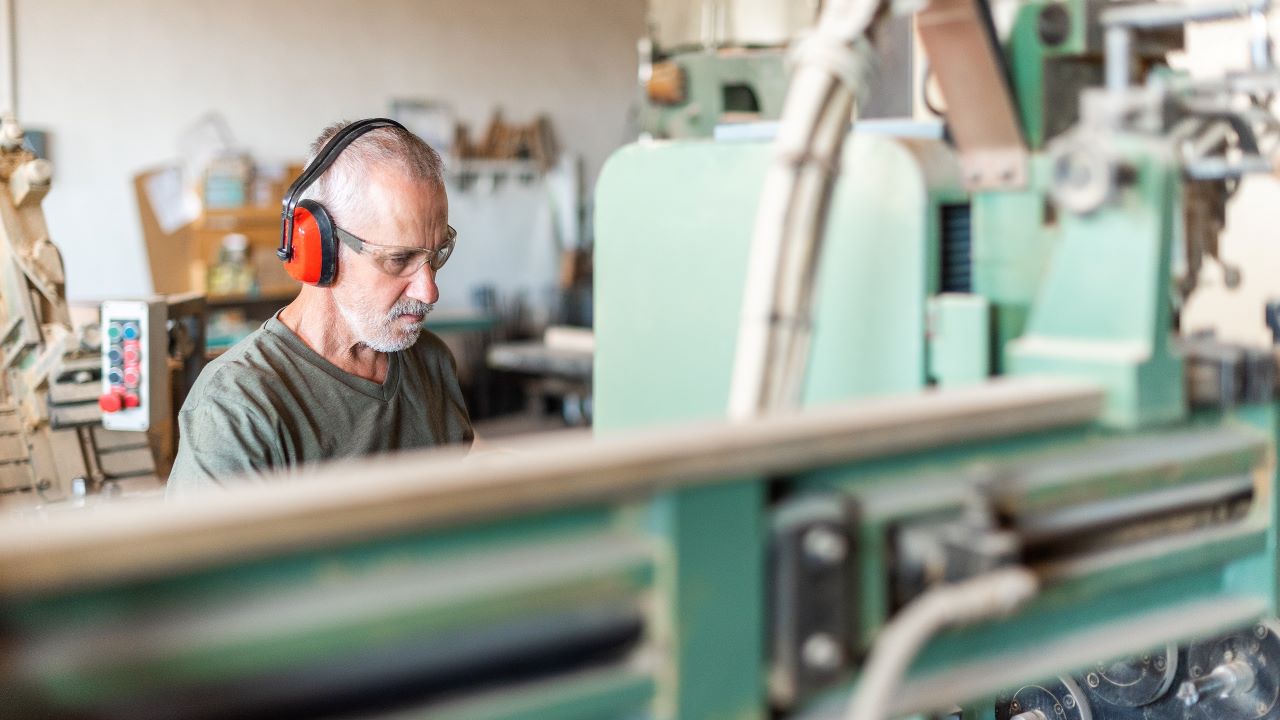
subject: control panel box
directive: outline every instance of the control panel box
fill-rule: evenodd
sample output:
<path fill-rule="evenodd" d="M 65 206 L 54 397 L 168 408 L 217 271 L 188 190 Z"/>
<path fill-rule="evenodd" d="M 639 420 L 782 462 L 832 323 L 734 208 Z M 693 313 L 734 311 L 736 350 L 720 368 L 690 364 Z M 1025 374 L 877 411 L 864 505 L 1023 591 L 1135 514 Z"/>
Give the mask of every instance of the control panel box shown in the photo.
<path fill-rule="evenodd" d="M 167 362 L 168 352 L 167 308 L 164 300 L 142 301 L 106 301 L 101 305 L 102 345 L 102 394 L 98 402 L 103 412 L 102 424 L 107 430 L 146 431 L 163 422 L 170 411 L 170 380 Z"/>

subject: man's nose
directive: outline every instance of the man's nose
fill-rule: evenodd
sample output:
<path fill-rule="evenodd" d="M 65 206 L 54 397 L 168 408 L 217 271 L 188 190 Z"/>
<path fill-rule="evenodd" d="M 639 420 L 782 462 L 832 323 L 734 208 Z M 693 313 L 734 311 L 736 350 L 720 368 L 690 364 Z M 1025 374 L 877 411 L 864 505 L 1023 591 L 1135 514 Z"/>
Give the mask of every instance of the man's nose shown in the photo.
<path fill-rule="evenodd" d="M 427 263 L 413 275 L 406 294 L 413 299 L 430 304 L 436 303 L 439 298 L 439 291 L 435 277 L 436 271 Z"/>

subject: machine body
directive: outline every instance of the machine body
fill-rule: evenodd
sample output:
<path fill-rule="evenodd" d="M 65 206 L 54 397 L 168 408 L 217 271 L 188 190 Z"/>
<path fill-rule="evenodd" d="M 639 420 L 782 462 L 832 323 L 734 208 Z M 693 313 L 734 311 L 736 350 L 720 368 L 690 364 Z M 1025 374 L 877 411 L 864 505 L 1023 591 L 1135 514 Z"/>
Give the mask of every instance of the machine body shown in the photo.
<path fill-rule="evenodd" d="M 1264 52 L 1249 72 L 1197 81 L 1156 66 L 1189 21 L 1252 13 L 1256 6 L 1030 2 L 1020 10 L 1011 35 L 999 44 L 980 3 L 945 0 L 920 11 L 927 54 L 974 61 L 937 72 L 955 131 L 949 142 L 834 124 L 834 156 L 792 155 L 785 107 L 779 141 L 636 143 L 611 157 L 597 186 L 595 439 L 534 440 L 514 455 L 415 454 L 309 469 L 306 486 L 288 482 L 184 505 L 140 506 L 39 530 L 0 526 L 0 688 L 15 714 L 36 717 L 220 717 L 420 714 L 448 718 L 809 718 L 956 717 L 973 720 L 1279 718 L 1277 455 L 1280 437 L 1273 347 L 1228 352 L 1182 337 L 1176 311 L 1195 286 L 1186 270 L 1213 256 L 1229 189 L 1273 152 L 1279 125 L 1259 101 L 1280 85 Z M 800 368 L 795 407 L 725 420 L 752 293 L 809 297 L 762 319 L 793 341 L 780 364 Z M 790 265 L 798 245 L 754 243 L 749 208 L 766 205 L 777 168 L 810 174 L 789 213 L 791 240 L 811 242 L 813 283 L 755 283 L 761 267 Z M 1003 102 L 964 107 L 968 82 Z M 1001 113 L 989 134 L 973 119 Z"/>

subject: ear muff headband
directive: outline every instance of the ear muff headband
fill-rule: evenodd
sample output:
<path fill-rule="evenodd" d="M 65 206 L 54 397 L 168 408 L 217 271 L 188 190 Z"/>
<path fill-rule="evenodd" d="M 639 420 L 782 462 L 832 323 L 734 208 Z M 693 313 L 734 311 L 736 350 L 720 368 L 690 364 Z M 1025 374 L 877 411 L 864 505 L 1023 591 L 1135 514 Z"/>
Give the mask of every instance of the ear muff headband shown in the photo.
<path fill-rule="evenodd" d="M 323 147 L 312 162 L 290 186 L 282 201 L 282 236 L 277 255 L 285 264 L 290 275 L 302 281 L 323 286 L 333 282 L 337 266 L 337 249 L 332 220 L 321 204 L 311 201 L 299 201 L 299 197 L 335 162 L 343 150 L 363 134 L 382 127 L 393 127 L 405 130 L 402 124 L 387 118 L 373 118 L 354 122 L 341 129 Z M 295 250 L 294 236 L 297 229 L 303 229 L 316 234 L 315 240 Z"/>

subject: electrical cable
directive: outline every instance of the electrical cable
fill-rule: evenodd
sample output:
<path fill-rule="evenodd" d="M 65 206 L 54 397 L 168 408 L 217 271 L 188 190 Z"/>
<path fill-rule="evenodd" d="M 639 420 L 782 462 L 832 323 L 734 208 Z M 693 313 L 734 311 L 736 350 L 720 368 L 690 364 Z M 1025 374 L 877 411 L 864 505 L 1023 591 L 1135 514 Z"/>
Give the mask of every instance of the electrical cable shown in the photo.
<path fill-rule="evenodd" d="M 929 590 L 911 602 L 882 629 L 863 668 L 859 682 L 846 711 L 845 720 L 881 720 L 888 717 L 894 691 L 920 649 L 940 630 L 1005 616 L 1012 613 L 1037 594 L 1040 580 L 1030 571 L 1019 566 L 996 570 L 961 582 L 941 585 Z"/>
<path fill-rule="evenodd" d="M 771 410 L 797 405 L 809 350 L 811 306 L 817 266 L 831 197 L 857 94 L 865 89 L 873 55 L 865 35 L 881 6 L 880 0 L 847 0 L 826 4 L 815 30 L 797 43 L 792 52 L 793 73 L 778 128 L 773 160 L 765 175 L 749 260 L 728 410 L 730 419 L 747 419 Z"/>

